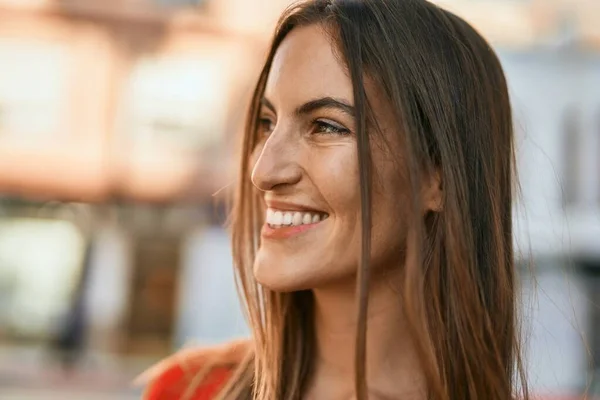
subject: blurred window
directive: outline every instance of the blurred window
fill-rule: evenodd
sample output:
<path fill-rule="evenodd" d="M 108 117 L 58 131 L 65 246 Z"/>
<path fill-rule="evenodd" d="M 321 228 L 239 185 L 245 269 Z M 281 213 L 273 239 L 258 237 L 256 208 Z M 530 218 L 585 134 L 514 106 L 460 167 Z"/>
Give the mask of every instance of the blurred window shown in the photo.
<path fill-rule="evenodd" d="M 563 118 L 562 140 L 563 158 L 563 166 L 562 183 L 563 187 L 562 194 L 562 200 L 563 206 L 569 206 L 574 204 L 578 201 L 579 185 L 579 169 L 581 132 L 580 125 L 580 113 L 574 108 L 568 108 Z"/>
<path fill-rule="evenodd" d="M 60 134 L 60 128 L 65 115 L 63 111 L 65 105 L 64 98 L 68 85 L 68 54 L 65 48 L 59 45 L 37 41 L 11 38 L 0 38 L 0 135 L 26 144 L 35 143 L 56 139 L 56 134 Z"/>
<path fill-rule="evenodd" d="M 595 156 L 596 164 L 596 186 L 598 190 L 597 195 L 598 205 L 600 208 L 600 109 L 597 116 L 596 135 L 596 158 Z M 1 119 L 1 114 L 0 117 Z"/>
<path fill-rule="evenodd" d="M 80 272 L 84 248 L 84 239 L 80 232 L 74 225 L 67 221 L 20 218 L 8 218 L 0 220 L 0 329 L 14 337 L 33 339 L 48 339 L 54 336 L 60 328 L 62 320 L 69 310 L 71 297 Z"/>
<path fill-rule="evenodd" d="M 148 58 L 141 59 L 133 70 L 126 94 L 124 108 L 124 134 L 136 145 L 168 146 L 184 150 L 202 149 L 222 139 L 228 96 L 223 68 L 218 62 L 200 57 L 180 56 Z"/>

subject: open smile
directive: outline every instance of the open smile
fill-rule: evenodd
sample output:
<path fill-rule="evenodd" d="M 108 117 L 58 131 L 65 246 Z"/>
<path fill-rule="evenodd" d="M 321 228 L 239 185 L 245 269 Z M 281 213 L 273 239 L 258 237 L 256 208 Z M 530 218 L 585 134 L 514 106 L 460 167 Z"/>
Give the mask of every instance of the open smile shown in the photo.
<path fill-rule="evenodd" d="M 280 239 L 287 238 L 305 232 L 310 229 L 315 227 L 328 218 L 328 214 L 320 212 L 310 211 L 298 211 L 280 210 L 272 208 L 268 208 L 266 214 L 266 219 L 262 231 L 262 236 L 267 238 Z"/>

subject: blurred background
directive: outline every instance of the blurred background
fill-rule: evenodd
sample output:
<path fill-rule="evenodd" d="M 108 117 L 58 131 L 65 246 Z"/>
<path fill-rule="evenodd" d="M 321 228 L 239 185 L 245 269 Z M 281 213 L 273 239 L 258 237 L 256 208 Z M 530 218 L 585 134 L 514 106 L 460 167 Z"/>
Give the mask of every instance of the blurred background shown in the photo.
<path fill-rule="evenodd" d="M 227 233 L 222 228 L 225 219 L 224 194 L 231 179 L 230 169 L 234 139 L 243 126 L 247 102 L 277 17 L 290 0 L 0 0 L 0 399 L 138 399 L 139 391 L 130 387 L 130 380 L 147 366 L 189 342 L 209 344 L 243 336 L 248 333 L 235 292 Z M 579 398 L 586 388 L 600 395 L 600 66 L 600 0 L 448 0 L 438 2 L 467 19 L 490 40 L 499 53 L 507 73 L 514 107 L 521 192 L 516 205 L 516 241 L 521 269 L 528 369 L 533 391 L 549 399 L 564 395 Z"/>

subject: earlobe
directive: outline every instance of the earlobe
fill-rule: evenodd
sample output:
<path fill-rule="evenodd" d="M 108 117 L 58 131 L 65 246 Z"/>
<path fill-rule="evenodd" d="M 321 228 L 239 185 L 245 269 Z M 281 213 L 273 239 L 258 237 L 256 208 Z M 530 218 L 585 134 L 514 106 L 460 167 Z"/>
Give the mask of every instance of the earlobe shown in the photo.
<path fill-rule="evenodd" d="M 424 212 L 441 212 L 443 209 L 443 183 L 441 177 L 440 171 L 436 169 L 436 171 L 428 176 L 425 187 L 423 199 L 424 201 Z"/>

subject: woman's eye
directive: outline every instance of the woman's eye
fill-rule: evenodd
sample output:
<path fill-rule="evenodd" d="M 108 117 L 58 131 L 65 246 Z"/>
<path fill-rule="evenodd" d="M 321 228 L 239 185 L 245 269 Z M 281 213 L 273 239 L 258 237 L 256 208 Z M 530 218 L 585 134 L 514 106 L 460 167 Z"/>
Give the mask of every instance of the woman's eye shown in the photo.
<path fill-rule="evenodd" d="M 267 135 L 271 134 L 275 127 L 275 123 L 269 118 L 263 117 L 259 119 L 259 130 L 260 134 L 264 136 L 269 136 Z"/>
<path fill-rule="evenodd" d="M 327 134 L 342 135 L 346 135 L 350 133 L 348 129 L 342 126 L 332 122 L 320 120 L 314 121 L 315 128 L 313 133 L 320 134 Z"/>

